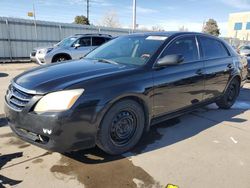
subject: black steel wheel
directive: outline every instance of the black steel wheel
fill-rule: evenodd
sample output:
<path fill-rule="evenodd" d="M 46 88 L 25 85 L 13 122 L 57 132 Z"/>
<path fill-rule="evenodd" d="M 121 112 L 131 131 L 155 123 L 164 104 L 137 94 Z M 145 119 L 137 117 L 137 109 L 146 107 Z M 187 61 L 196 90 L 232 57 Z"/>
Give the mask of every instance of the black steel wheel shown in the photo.
<path fill-rule="evenodd" d="M 117 103 L 110 108 L 104 117 L 97 135 L 97 145 L 103 150 L 107 153 L 114 155 L 121 154 L 129 150 L 135 146 L 140 139 L 142 135 L 144 129 L 145 117 L 143 109 L 140 104 L 135 101 L 131 100 L 124 100 Z"/>
<path fill-rule="evenodd" d="M 110 128 L 110 136 L 113 143 L 118 146 L 126 145 L 133 136 L 136 130 L 137 126 L 137 118 L 135 113 L 134 115 L 134 112 L 128 110 L 124 110 L 119 112 L 114 116 L 112 124 Z"/>

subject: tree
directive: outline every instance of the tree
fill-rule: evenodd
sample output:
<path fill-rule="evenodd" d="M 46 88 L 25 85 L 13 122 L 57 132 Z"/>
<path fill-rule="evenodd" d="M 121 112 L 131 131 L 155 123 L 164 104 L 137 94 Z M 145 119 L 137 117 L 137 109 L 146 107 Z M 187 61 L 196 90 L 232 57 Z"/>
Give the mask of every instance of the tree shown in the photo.
<path fill-rule="evenodd" d="M 216 21 L 213 19 L 209 19 L 205 24 L 203 27 L 203 32 L 206 33 L 216 36 L 219 36 L 220 34 L 220 30 L 218 26 Z"/>
<path fill-rule="evenodd" d="M 165 31 L 163 27 L 159 25 L 154 25 L 156 26 L 152 26 L 152 30 L 155 31 Z"/>
<path fill-rule="evenodd" d="M 74 20 L 74 23 L 79 24 L 86 25 L 90 25 L 88 18 L 86 16 L 80 15 L 81 16 L 76 16 Z"/>
<path fill-rule="evenodd" d="M 120 27 L 120 24 L 118 16 L 116 12 L 114 11 L 109 11 L 111 12 L 107 12 L 104 16 L 102 22 L 101 26 L 102 25 L 108 27 L 116 28 Z"/>

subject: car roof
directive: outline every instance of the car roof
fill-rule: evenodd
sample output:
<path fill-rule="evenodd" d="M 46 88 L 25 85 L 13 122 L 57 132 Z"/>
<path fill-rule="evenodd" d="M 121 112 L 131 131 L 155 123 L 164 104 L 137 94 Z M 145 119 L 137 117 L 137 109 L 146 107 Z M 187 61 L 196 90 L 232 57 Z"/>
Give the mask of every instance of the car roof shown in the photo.
<path fill-rule="evenodd" d="M 215 37 L 211 35 L 205 33 L 195 32 L 190 32 L 174 31 L 169 31 L 165 32 L 152 32 L 138 33 L 134 33 L 130 35 L 139 36 L 164 36 L 168 37 L 172 36 L 176 35 L 175 36 L 188 34 L 199 35 L 203 35 L 205 36 L 217 38 L 218 37 Z"/>
<path fill-rule="evenodd" d="M 74 34 L 73 36 L 81 37 L 84 36 L 94 36 L 94 37 L 98 36 L 103 37 L 112 38 L 112 35 L 106 34 L 92 33 L 87 33 L 85 34 Z"/>

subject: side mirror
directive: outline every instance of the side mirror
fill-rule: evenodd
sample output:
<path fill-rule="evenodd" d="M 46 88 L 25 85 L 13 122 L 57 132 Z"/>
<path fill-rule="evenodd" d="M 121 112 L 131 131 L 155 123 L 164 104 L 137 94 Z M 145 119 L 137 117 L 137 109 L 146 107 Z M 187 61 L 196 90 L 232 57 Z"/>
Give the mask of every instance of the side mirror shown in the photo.
<path fill-rule="evenodd" d="M 165 67 L 169 65 L 175 65 L 183 62 L 184 61 L 184 57 L 181 55 L 169 55 L 165 56 L 157 61 L 156 66 L 157 67 Z"/>
<path fill-rule="evenodd" d="M 74 43 L 74 48 L 76 49 L 80 47 L 80 44 L 76 43 L 75 45 Z"/>

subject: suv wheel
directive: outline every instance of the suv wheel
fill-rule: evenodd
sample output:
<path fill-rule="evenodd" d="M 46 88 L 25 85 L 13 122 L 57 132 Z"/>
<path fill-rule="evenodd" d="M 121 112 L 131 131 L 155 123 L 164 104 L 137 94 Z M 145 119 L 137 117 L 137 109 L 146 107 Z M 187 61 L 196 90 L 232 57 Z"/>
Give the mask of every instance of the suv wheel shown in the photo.
<path fill-rule="evenodd" d="M 240 84 L 238 80 L 237 79 L 233 79 L 235 80 L 232 80 L 225 92 L 221 99 L 219 99 L 216 103 L 219 108 L 224 109 L 230 109 L 235 102 L 239 94 L 240 88 Z"/>
<path fill-rule="evenodd" d="M 59 56 L 58 56 L 53 59 L 53 62 L 60 62 L 64 61 L 69 60 L 69 58 L 63 55 Z"/>
<path fill-rule="evenodd" d="M 107 153 L 112 155 L 116 155 L 121 154 L 131 149 L 137 144 L 141 137 L 144 129 L 145 117 L 144 112 L 140 104 L 135 101 L 131 100 L 124 100 L 119 102 L 112 106 L 104 117 L 97 135 L 97 146 Z"/>

